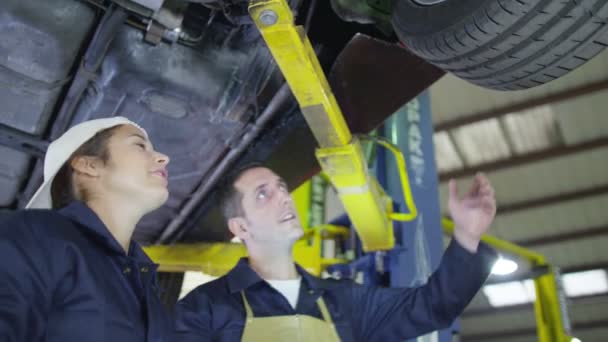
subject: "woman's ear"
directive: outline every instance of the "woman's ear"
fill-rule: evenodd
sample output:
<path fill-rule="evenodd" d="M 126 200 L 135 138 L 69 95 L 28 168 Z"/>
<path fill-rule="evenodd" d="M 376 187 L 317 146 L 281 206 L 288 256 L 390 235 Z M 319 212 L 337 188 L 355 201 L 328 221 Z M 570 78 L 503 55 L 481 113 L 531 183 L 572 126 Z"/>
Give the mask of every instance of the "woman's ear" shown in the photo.
<path fill-rule="evenodd" d="M 75 173 L 92 177 L 98 177 L 100 174 L 100 170 L 101 164 L 99 158 L 88 156 L 76 156 L 70 161 L 70 165 Z"/>

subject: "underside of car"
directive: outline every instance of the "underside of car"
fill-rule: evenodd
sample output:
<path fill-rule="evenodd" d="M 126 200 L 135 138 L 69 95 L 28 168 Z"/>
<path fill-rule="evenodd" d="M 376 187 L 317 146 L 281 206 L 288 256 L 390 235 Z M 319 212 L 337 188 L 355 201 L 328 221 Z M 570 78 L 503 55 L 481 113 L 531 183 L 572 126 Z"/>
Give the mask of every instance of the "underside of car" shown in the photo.
<path fill-rule="evenodd" d="M 247 0 L 48 0 L 3 0 L 0 6 L 0 68 L 2 114 L 0 120 L 0 215 L 22 208 L 42 181 L 42 158 L 49 143 L 74 124 L 94 118 L 123 115 L 141 124 L 148 132 L 157 150 L 170 155 L 170 198 L 163 207 L 141 220 L 134 238 L 144 244 L 162 244 L 180 241 L 222 241 L 228 237 L 216 206 L 214 190 L 226 171 L 251 160 L 262 160 L 286 178 L 290 186 L 296 186 L 320 170 L 313 152 L 317 144 L 269 51 L 248 12 Z M 608 5 L 600 0 L 291 0 L 296 23 L 304 27 L 353 133 L 369 133 L 394 112 L 448 71 L 477 85 L 500 90 L 519 90 L 543 84 L 561 76 L 586 62 L 608 45 Z"/>

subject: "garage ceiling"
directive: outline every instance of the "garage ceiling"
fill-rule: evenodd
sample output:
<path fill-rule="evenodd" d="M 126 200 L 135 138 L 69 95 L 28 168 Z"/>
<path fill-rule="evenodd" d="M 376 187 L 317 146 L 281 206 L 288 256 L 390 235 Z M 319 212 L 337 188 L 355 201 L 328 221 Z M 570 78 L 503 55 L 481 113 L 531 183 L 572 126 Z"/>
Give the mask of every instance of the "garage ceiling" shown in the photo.
<path fill-rule="evenodd" d="M 605 112 L 608 107 L 608 52 L 604 52 L 589 63 L 560 80 L 530 90 L 514 92 L 498 92 L 480 88 L 448 75 L 430 89 L 433 118 L 436 132 L 434 138 L 440 181 L 440 191 L 442 206 L 447 202 L 447 180 L 454 177 L 465 185 L 478 169 L 486 173 L 495 187 L 498 205 L 498 213 L 491 233 L 501 238 L 521 244 L 546 256 L 549 261 L 567 273 L 608 268 L 608 253 L 604 250 L 608 244 L 608 140 L 608 117 Z M 469 306 L 462 319 L 462 341 L 536 341 L 533 307 L 528 303 L 499 308 L 491 306 L 483 290 Z M 608 293 L 602 293 L 570 298 L 570 315 L 575 335 L 583 341 L 606 341 L 608 331 Z M 492 277 L 489 283 L 506 282 L 513 279 L 500 279 Z"/>

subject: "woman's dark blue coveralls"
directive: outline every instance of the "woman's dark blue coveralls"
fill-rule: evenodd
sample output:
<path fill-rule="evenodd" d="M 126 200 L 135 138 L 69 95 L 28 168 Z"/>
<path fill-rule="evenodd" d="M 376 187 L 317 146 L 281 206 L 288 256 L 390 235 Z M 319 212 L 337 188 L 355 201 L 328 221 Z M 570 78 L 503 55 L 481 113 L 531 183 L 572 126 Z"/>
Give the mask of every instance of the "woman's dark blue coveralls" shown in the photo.
<path fill-rule="evenodd" d="M 170 324 L 159 299 L 156 278 L 156 267 L 135 242 L 131 243 L 128 253 L 117 242 L 95 213 L 82 202 L 75 202 L 60 210 L 27 210 L 18 213 L 0 223 L 0 342 L 36 342 L 41 341 L 56 342 L 170 342 Z"/>

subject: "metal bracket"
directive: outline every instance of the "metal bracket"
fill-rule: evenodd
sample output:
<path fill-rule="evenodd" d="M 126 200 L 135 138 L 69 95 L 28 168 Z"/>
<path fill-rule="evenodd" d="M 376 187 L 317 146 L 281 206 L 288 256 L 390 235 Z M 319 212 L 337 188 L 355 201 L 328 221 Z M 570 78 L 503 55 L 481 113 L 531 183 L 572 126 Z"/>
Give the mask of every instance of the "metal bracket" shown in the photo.
<path fill-rule="evenodd" d="M 41 159 L 43 158 L 47 148 L 48 148 L 49 142 L 38 137 L 27 134 L 11 127 L 0 124 L 0 146 L 6 146 L 26 153 Z"/>
<path fill-rule="evenodd" d="M 146 29 L 144 37 L 145 41 L 154 45 L 158 45 L 164 40 L 171 44 L 175 43 L 180 38 L 181 28 L 169 29 L 154 20 L 150 20 Z"/>
<path fill-rule="evenodd" d="M 393 32 L 391 21 L 391 16 L 392 0 L 330 0 L 334 12 L 343 20 L 349 22 L 356 22 L 362 24 L 374 24 L 387 35 Z"/>

